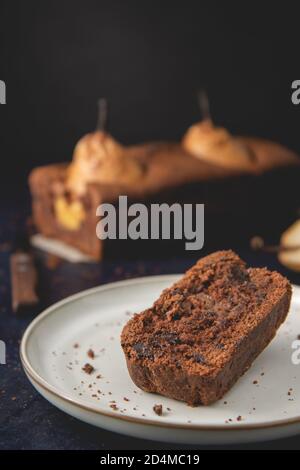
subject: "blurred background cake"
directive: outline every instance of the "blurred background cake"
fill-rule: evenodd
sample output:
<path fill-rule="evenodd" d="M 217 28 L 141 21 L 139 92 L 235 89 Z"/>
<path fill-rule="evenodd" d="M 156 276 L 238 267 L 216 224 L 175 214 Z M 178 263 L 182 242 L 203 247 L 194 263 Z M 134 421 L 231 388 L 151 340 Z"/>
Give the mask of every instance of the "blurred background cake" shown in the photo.
<path fill-rule="evenodd" d="M 277 143 L 257 138 L 235 137 L 227 129 L 215 126 L 210 119 L 204 119 L 188 128 L 180 142 L 156 142 L 127 146 L 120 144 L 105 130 L 97 130 L 82 137 L 76 144 L 71 162 L 40 167 L 33 170 L 29 179 L 33 202 L 33 215 L 36 228 L 42 235 L 64 241 L 96 259 L 121 253 L 131 256 L 143 254 L 152 256 L 155 251 L 162 249 L 165 255 L 183 250 L 185 244 L 166 241 L 153 243 L 137 241 L 133 244 L 128 241 L 102 241 L 97 239 L 95 231 L 97 222 L 96 211 L 99 204 L 107 202 L 117 205 L 119 195 L 127 195 L 130 201 L 147 203 L 156 202 L 205 203 L 205 247 L 215 249 L 218 245 L 227 246 L 246 246 L 253 235 L 258 234 L 269 239 L 278 237 L 282 230 L 294 219 L 299 203 L 297 183 L 300 173 L 299 158 L 295 153 Z"/>

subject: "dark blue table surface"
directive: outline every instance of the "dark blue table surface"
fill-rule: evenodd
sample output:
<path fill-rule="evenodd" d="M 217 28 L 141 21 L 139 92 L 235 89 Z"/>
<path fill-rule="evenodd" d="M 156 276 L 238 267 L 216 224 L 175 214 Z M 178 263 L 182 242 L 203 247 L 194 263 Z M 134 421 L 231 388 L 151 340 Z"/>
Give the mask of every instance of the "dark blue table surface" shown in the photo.
<path fill-rule="evenodd" d="M 109 432 L 83 423 L 63 413 L 50 404 L 35 391 L 25 376 L 20 365 L 19 352 L 20 340 L 25 329 L 37 312 L 32 312 L 24 316 L 16 317 L 11 310 L 11 299 L 9 273 L 9 256 L 16 233 L 23 227 L 28 208 L 19 202 L 9 209 L 1 208 L 0 216 L 0 339 L 6 342 L 7 350 L 7 365 L 0 365 L 0 449 L 96 449 L 100 450 L 127 449 L 183 449 L 194 448 L 137 439 Z M 141 276 L 182 272 L 194 263 L 196 258 L 186 258 L 163 260 L 118 261 L 118 263 L 106 261 L 98 264 L 84 264 L 72 265 L 66 262 L 59 264 L 55 269 L 47 267 L 44 257 L 40 254 L 38 258 L 41 290 L 41 300 L 39 311 L 56 301 L 81 290 L 94 286 L 119 280 Z M 253 265 L 274 268 L 286 275 L 295 283 L 300 283 L 300 276 L 285 270 L 278 264 L 274 255 L 253 253 L 249 251 L 239 253 L 245 260 Z M 300 436 L 269 442 L 230 447 L 236 449 L 300 449 Z M 200 254 L 205 254 L 205 249 Z"/>

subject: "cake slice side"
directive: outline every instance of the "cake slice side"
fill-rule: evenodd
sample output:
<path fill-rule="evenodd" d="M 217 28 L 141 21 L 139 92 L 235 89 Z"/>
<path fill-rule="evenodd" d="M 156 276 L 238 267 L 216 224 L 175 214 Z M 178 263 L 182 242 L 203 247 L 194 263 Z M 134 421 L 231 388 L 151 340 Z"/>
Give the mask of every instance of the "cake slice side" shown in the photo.
<path fill-rule="evenodd" d="M 244 262 L 232 251 L 217 252 L 202 259 L 171 287 L 165 290 L 151 308 L 133 317 L 123 329 L 121 340 L 131 378 L 142 389 L 149 392 L 155 392 L 193 405 L 202 404 L 207 405 L 221 398 L 251 365 L 253 361 L 274 337 L 279 326 L 285 319 L 288 312 L 291 296 L 291 286 L 285 278 L 276 272 L 271 272 L 266 269 L 247 269 Z"/>

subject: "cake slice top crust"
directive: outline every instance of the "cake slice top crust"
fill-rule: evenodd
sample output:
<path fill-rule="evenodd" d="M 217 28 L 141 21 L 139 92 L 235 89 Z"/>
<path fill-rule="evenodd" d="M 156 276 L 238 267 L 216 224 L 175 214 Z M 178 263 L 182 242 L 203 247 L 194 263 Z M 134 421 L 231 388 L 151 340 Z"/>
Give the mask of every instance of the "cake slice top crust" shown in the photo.
<path fill-rule="evenodd" d="M 263 321 L 286 294 L 291 292 L 291 287 L 287 279 L 278 273 L 269 271 L 265 268 L 246 268 L 245 264 L 232 250 L 216 252 L 199 260 L 183 277 L 170 288 L 164 290 L 159 298 L 150 309 L 134 316 L 123 329 L 121 341 L 125 353 L 130 360 L 141 362 L 146 366 L 157 363 L 170 367 L 183 368 L 191 373 L 209 375 L 223 367 L 230 359 L 242 340 Z"/>

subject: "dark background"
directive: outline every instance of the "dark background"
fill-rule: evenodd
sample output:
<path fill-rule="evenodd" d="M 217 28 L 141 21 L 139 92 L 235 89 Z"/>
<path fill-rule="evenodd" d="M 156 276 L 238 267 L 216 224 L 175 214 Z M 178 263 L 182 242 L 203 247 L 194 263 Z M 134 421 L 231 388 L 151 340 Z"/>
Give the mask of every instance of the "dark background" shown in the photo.
<path fill-rule="evenodd" d="M 98 0 L 40 1 L 0 0 L 0 78 L 7 84 L 7 104 L 0 106 L 0 338 L 7 343 L 7 364 L 0 372 L 0 449 L 179 449 L 175 445 L 147 442 L 118 435 L 86 425 L 61 412 L 49 404 L 32 388 L 21 369 L 18 352 L 20 339 L 25 329 L 37 312 L 31 312 L 29 316 L 18 318 L 12 314 L 9 277 L 9 256 L 16 233 L 22 231 L 30 209 L 26 182 L 28 173 L 34 166 L 62 160 L 70 160 L 75 143 L 85 133 L 94 129 L 96 122 L 96 103 L 99 97 L 107 96 L 110 106 L 110 132 L 123 143 L 132 143 L 153 139 L 180 139 L 187 127 L 200 118 L 196 100 L 196 89 L 205 88 L 209 94 L 214 121 L 229 128 L 234 133 L 251 134 L 274 139 L 300 152 L 299 120 L 300 108 L 291 103 L 291 82 L 300 78 L 299 61 L 300 17 L 294 5 L 255 4 L 242 2 L 230 6 L 228 2 L 180 1 L 102 1 Z M 178 257 L 170 261 L 156 260 L 116 264 L 107 262 L 81 267 L 63 263 L 54 271 L 41 262 L 39 275 L 43 293 L 39 310 L 75 292 L 96 285 L 137 276 L 181 272 L 193 264 L 193 260 Z M 299 275 L 284 269 L 273 254 L 249 253 L 249 249 L 239 254 L 250 264 L 278 269 L 296 283 L 300 283 Z M 240 446 L 234 448 L 275 449 L 299 449 L 299 436 L 278 441 Z"/>
<path fill-rule="evenodd" d="M 251 134 L 272 138 L 300 151 L 299 123 L 300 109 L 291 103 L 291 82 L 299 77 L 299 16 L 294 6 L 269 4 L 254 7 L 252 2 L 240 2 L 231 7 L 228 2 L 172 1 L 157 2 L 125 1 L 28 1 L 0 0 L 0 79 L 5 80 L 7 87 L 7 105 L 0 106 L 0 147 L 2 168 L 0 182 L 3 196 L 8 195 L 7 186 L 16 191 L 25 184 L 28 171 L 36 165 L 70 159 L 74 145 L 81 136 L 95 127 L 97 98 L 107 96 L 110 106 L 110 129 L 113 135 L 124 143 L 133 143 L 150 139 L 180 139 L 188 126 L 200 118 L 195 95 L 197 89 L 203 87 L 208 91 L 214 120 L 236 133 Z"/>

